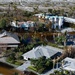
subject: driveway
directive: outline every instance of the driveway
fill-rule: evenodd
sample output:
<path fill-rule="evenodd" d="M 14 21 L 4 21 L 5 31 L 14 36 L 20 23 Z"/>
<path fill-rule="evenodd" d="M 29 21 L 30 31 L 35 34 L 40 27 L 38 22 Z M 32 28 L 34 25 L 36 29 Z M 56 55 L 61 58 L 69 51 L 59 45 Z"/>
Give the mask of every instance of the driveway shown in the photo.
<path fill-rule="evenodd" d="M 31 64 L 30 65 L 30 61 L 24 61 L 26 62 L 22 65 L 16 68 L 19 70 L 23 71 L 27 69 Z"/>

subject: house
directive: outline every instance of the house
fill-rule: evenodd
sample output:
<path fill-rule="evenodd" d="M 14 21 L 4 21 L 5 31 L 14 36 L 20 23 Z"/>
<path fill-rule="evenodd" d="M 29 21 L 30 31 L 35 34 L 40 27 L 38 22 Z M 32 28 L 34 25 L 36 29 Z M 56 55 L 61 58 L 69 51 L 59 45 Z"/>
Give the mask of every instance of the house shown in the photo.
<path fill-rule="evenodd" d="M 75 59 L 73 58 L 66 57 L 63 61 L 64 62 L 63 66 L 62 66 L 64 70 L 73 71 L 75 72 Z"/>
<path fill-rule="evenodd" d="M 75 35 L 71 34 L 68 33 L 66 37 L 67 41 L 66 39 L 66 45 L 75 45 Z"/>
<path fill-rule="evenodd" d="M 12 24 L 11 25 L 12 27 L 21 28 L 25 30 L 29 30 L 29 28 L 34 28 L 35 24 L 35 22 L 31 21 L 24 22 L 14 21 L 10 23 Z"/>
<path fill-rule="evenodd" d="M 66 32 L 65 38 L 66 36 L 66 42 L 65 42 L 67 46 L 71 45 L 75 45 L 75 34 L 73 34 L 69 32 L 72 31 L 73 31 L 73 33 L 75 32 L 74 31 L 73 28 L 66 28 L 62 30 L 61 29 L 62 33 L 65 33 Z M 64 44 L 63 42 L 62 44 Z"/>
<path fill-rule="evenodd" d="M 70 32 L 75 32 L 75 29 L 73 28 L 68 27 L 68 28 L 63 29 L 62 28 L 61 33 Z"/>
<path fill-rule="evenodd" d="M 49 18 L 48 18 L 52 23 L 53 28 L 56 29 L 56 28 L 61 29 L 64 23 L 64 17 L 62 16 L 49 16 Z"/>
<path fill-rule="evenodd" d="M 46 58 L 49 58 L 56 54 L 57 52 L 61 52 L 62 54 L 62 50 L 60 49 L 49 46 L 39 46 L 35 48 L 34 48 L 28 52 L 22 55 L 25 60 L 27 60 L 31 58 L 35 58 L 38 59 L 39 57 L 46 56 Z"/>
<path fill-rule="evenodd" d="M 18 46 L 19 43 L 20 45 L 20 43 L 19 39 L 17 35 L 10 32 L 4 31 L 2 32 L 0 32 L 0 48 L 7 48 L 5 49 L 10 48 L 14 48 Z"/>
<path fill-rule="evenodd" d="M 54 29 L 59 28 L 57 29 L 61 29 L 64 23 L 64 17 L 62 16 L 53 15 L 48 13 L 45 14 L 43 13 L 39 14 L 35 14 L 36 17 L 37 15 L 40 21 L 40 17 L 41 18 L 48 20 L 52 22 L 52 28 Z"/>

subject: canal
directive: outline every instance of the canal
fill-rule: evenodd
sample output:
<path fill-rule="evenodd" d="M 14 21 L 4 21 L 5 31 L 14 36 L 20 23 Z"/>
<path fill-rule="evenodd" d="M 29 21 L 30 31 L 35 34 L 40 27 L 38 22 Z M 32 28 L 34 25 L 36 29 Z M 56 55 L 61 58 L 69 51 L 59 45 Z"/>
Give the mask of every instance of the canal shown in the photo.
<path fill-rule="evenodd" d="M 5 75 L 17 75 L 17 74 L 14 73 L 18 73 L 18 75 L 19 75 L 38 75 L 30 71 L 25 71 L 23 72 L 16 69 L 14 67 L 2 62 L 0 62 L 0 74 Z M 25 74 L 23 74 L 23 73 L 24 73 Z"/>
<path fill-rule="evenodd" d="M 17 73 L 21 75 L 23 75 L 21 71 L 14 69 L 14 67 L 1 62 L 0 63 L 0 74 L 5 75 L 15 75 L 13 74 Z"/>

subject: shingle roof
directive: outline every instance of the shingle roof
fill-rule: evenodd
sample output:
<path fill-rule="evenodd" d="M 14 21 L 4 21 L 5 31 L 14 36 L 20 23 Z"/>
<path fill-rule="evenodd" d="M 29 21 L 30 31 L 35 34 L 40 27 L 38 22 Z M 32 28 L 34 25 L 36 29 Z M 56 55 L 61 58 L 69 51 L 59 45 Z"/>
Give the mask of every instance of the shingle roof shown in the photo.
<path fill-rule="evenodd" d="M 8 32 L 4 31 L 6 32 L 1 33 L 0 36 L 0 44 L 12 44 L 16 43 L 16 44 L 20 43 L 19 40 L 18 36 L 15 34 Z"/>

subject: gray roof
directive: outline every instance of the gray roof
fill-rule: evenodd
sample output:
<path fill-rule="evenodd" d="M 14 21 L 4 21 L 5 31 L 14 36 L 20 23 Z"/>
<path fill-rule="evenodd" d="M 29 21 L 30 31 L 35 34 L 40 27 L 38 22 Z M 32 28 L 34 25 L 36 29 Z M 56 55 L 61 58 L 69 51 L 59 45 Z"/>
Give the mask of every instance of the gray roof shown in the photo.
<path fill-rule="evenodd" d="M 19 39 L 17 35 L 10 32 L 4 31 L 6 32 L 1 33 L 0 36 L 0 44 L 19 44 L 19 42 L 20 44 Z"/>
<path fill-rule="evenodd" d="M 46 58 L 49 58 L 58 52 L 61 52 L 62 54 L 62 50 L 60 49 L 49 46 L 39 46 L 35 48 L 34 48 L 28 52 L 22 55 L 25 59 L 25 57 L 28 58 L 36 58 L 36 59 L 42 56 L 46 56 Z"/>

